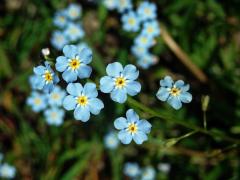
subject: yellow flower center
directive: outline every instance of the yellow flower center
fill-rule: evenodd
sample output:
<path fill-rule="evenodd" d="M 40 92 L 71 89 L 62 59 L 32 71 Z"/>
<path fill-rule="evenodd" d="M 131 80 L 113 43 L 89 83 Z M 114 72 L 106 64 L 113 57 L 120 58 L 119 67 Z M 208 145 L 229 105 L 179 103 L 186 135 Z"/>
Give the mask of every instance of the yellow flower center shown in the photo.
<path fill-rule="evenodd" d="M 150 33 L 152 33 L 154 29 L 152 28 L 154 27 L 148 27 L 148 30 L 146 30 Z"/>
<path fill-rule="evenodd" d="M 141 37 L 141 42 L 145 44 L 147 42 L 147 38 L 145 37 Z"/>
<path fill-rule="evenodd" d="M 36 105 L 40 105 L 41 103 L 41 99 L 39 98 L 35 98 L 34 101 L 35 106 Z"/>
<path fill-rule="evenodd" d="M 56 112 L 52 112 L 51 115 L 50 115 L 53 120 L 57 118 L 57 113 Z"/>
<path fill-rule="evenodd" d="M 88 103 L 88 98 L 85 96 L 81 96 L 77 97 L 77 103 L 81 106 L 86 106 Z"/>
<path fill-rule="evenodd" d="M 59 97 L 59 94 L 55 93 L 52 94 L 52 99 L 56 100 L 59 99 L 60 95 Z"/>
<path fill-rule="evenodd" d="M 151 12 L 149 8 L 145 8 L 144 10 L 145 14 L 149 15 Z"/>
<path fill-rule="evenodd" d="M 135 23 L 135 19 L 133 18 L 129 18 L 128 22 L 130 25 L 134 25 Z"/>
<path fill-rule="evenodd" d="M 79 68 L 80 66 L 80 61 L 76 59 L 72 59 L 69 63 L 70 68 L 73 70 L 75 70 Z"/>
<path fill-rule="evenodd" d="M 46 82 L 48 83 L 52 81 L 53 79 L 53 77 L 50 71 L 46 70 L 48 71 L 45 71 L 44 77 Z"/>
<path fill-rule="evenodd" d="M 125 78 L 121 77 L 118 77 L 115 81 L 115 86 L 118 88 L 122 88 L 126 85 L 126 81 Z"/>
<path fill-rule="evenodd" d="M 128 127 L 128 131 L 131 133 L 136 133 L 138 129 L 137 125 L 135 123 L 131 123 Z"/>
<path fill-rule="evenodd" d="M 175 87 L 174 87 L 170 89 L 170 94 L 173 96 L 178 96 L 180 94 L 181 90 Z"/>

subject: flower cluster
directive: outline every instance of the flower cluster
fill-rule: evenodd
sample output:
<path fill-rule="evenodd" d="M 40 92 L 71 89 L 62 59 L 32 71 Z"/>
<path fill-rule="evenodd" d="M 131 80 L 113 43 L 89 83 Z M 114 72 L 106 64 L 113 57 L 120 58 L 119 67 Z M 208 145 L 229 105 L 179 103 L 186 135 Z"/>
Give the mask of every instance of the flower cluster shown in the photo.
<path fill-rule="evenodd" d="M 0 153 L 0 178 L 7 179 L 13 179 L 15 177 L 16 173 L 16 169 L 15 167 L 10 165 L 7 163 L 2 163 L 3 158 L 3 154 Z"/>
<path fill-rule="evenodd" d="M 146 69 L 157 62 L 157 57 L 150 52 L 150 48 L 154 47 L 155 42 L 155 38 L 160 35 L 160 28 L 159 24 L 157 20 L 157 7 L 154 3 L 146 1 L 141 2 L 134 12 L 133 6 L 131 0 L 104 0 L 103 3 L 105 7 L 111 10 L 117 9 L 122 15 L 121 20 L 123 25 L 123 29 L 128 32 L 140 32 L 134 40 L 134 44 L 131 48 L 132 54 L 137 58 L 137 63 L 141 68 Z"/>

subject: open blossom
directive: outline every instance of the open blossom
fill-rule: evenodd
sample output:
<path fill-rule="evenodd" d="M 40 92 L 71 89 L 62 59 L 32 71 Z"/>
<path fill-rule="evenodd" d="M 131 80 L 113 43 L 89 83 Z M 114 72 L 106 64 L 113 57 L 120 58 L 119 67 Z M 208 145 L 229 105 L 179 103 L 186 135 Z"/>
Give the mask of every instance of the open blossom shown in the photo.
<path fill-rule="evenodd" d="M 145 167 L 142 171 L 141 180 L 155 180 L 156 174 L 156 172 L 154 168 L 150 166 Z"/>
<path fill-rule="evenodd" d="M 141 171 L 141 170 L 138 164 L 136 163 L 128 162 L 124 165 L 124 169 L 123 170 L 125 175 L 130 177 L 131 178 L 136 178 L 140 175 Z"/>
<path fill-rule="evenodd" d="M 0 177 L 2 178 L 11 179 L 15 177 L 16 173 L 16 169 L 15 167 L 10 165 L 6 163 L 2 164 L 0 164 Z"/>
<path fill-rule="evenodd" d="M 185 103 L 190 103 L 192 100 L 192 96 L 188 91 L 190 87 L 189 88 L 189 84 L 185 84 L 184 81 L 180 80 L 174 82 L 170 76 L 166 76 L 163 80 L 160 80 L 160 87 L 156 95 L 158 99 L 162 101 L 166 101 L 175 109 L 180 109 L 182 106 L 182 102 Z"/>
<path fill-rule="evenodd" d="M 53 23 L 54 25 L 60 28 L 62 28 L 66 26 L 67 22 L 68 21 L 66 16 L 67 14 L 66 15 L 66 10 L 59 10 L 61 11 L 57 11 L 54 16 Z"/>
<path fill-rule="evenodd" d="M 30 107 L 31 105 L 32 110 L 35 112 L 39 112 L 43 110 L 47 107 L 47 102 L 46 95 L 44 94 L 38 93 L 40 92 L 33 91 L 30 96 L 29 98 L 28 96 L 27 103 Z"/>
<path fill-rule="evenodd" d="M 51 93 L 47 95 L 48 104 L 51 106 L 62 106 L 62 104 L 63 98 L 64 98 L 66 94 L 65 90 L 61 89 L 59 86 L 55 86 L 55 87 Z"/>
<path fill-rule="evenodd" d="M 61 50 L 69 41 L 65 35 L 62 31 L 57 30 L 52 33 L 51 42 L 52 46 L 58 50 Z"/>
<path fill-rule="evenodd" d="M 46 109 L 44 112 L 45 117 L 46 121 L 49 125 L 53 125 L 58 126 L 62 124 L 63 122 L 63 120 L 65 112 L 61 109 L 57 107 L 53 107 Z"/>
<path fill-rule="evenodd" d="M 139 72 L 135 66 L 130 64 L 125 66 L 123 69 L 123 67 L 119 62 L 115 62 L 110 64 L 109 64 L 106 69 L 107 75 L 109 76 L 105 76 L 100 79 L 100 90 L 105 93 L 110 93 L 111 99 L 119 103 L 124 103 L 127 99 L 127 94 L 131 96 L 134 96 L 139 93 L 141 89 L 141 85 L 139 82 L 135 81 L 138 77 L 139 76 Z"/>
<path fill-rule="evenodd" d="M 76 20 L 78 17 L 79 19 L 82 13 L 82 7 L 80 5 L 73 3 L 71 3 L 66 9 L 66 15 L 69 19 L 74 20 Z"/>
<path fill-rule="evenodd" d="M 155 4 L 147 1 L 143 1 L 142 4 L 141 2 L 137 10 L 138 14 L 142 21 L 150 20 L 156 18 L 157 16 L 157 8 Z"/>
<path fill-rule="evenodd" d="M 109 132 L 109 133 L 105 135 L 104 140 L 105 147 L 109 149 L 115 149 L 117 148 L 119 144 L 119 139 L 118 141 L 117 134 L 114 132 Z"/>
<path fill-rule="evenodd" d="M 140 21 L 137 15 L 134 11 L 130 11 L 128 12 L 124 14 L 123 14 L 122 18 L 123 28 L 125 31 L 130 31 L 135 32 L 139 30 L 140 26 Z"/>

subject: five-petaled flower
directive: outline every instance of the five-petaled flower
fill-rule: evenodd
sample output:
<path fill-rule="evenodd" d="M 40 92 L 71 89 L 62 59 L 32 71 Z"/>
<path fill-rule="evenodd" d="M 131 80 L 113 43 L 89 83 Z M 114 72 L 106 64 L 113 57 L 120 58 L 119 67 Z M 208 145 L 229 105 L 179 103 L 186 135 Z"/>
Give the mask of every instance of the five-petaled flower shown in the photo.
<path fill-rule="evenodd" d="M 105 76 L 100 79 L 100 90 L 105 93 L 111 93 L 110 95 L 113 101 L 115 101 L 119 103 L 124 103 L 127 99 L 127 94 L 131 95 L 129 96 L 134 96 L 139 93 L 141 89 L 141 85 L 139 82 L 135 81 L 138 77 L 139 76 L 139 72 L 134 65 L 129 64 L 124 67 L 118 62 L 114 62 L 114 63 L 109 64 L 106 69 L 107 75 L 109 76 Z"/>
<path fill-rule="evenodd" d="M 97 86 L 93 83 L 86 83 L 83 88 L 83 86 L 79 83 L 69 83 L 67 87 L 67 92 L 71 95 L 66 96 L 63 101 L 63 107 L 67 110 L 74 110 L 74 117 L 76 120 L 80 120 L 84 122 L 88 121 L 90 117 L 90 112 L 95 115 L 99 114 L 101 110 L 104 106 L 103 102 L 99 99 L 95 97 L 99 96 L 96 87 Z"/>
<path fill-rule="evenodd" d="M 138 164 L 133 162 L 128 162 L 124 165 L 124 169 L 123 170 L 125 175 L 129 176 L 130 178 L 134 178 L 134 179 L 138 177 L 141 173 L 141 170 Z"/>
<path fill-rule="evenodd" d="M 43 110 L 47 107 L 47 102 L 46 95 L 40 93 L 36 91 L 33 91 L 30 96 L 29 98 L 28 96 L 27 103 L 30 107 L 31 105 L 32 110 L 35 112 L 39 112 Z"/>
<path fill-rule="evenodd" d="M 129 109 L 126 113 L 126 118 L 122 117 L 117 118 L 114 122 L 114 125 L 116 129 L 120 130 L 119 134 L 118 132 L 118 137 L 123 144 L 129 144 L 132 140 L 133 139 L 137 144 L 141 144 L 148 139 L 147 135 L 146 134 L 150 133 L 152 125 L 146 120 L 144 119 L 140 120 L 139 117 L 133 109 Z"/>
<path fill-rule="evenodd" d="M 59 78 L 58 77 L 53 71 L 51 68 L 49 63 L 47 62 L 45 62 L 45 66 L 39 65 L 41 66 L 34 67 L 34 69 L 33 70 L 36 76 L 35 78 L 36 88 L 40 90 L 42 90 L 42 88 L 45 93 L 50 93 L 53 89 L 56 83 L 57 84 L 59 82 Z"/>
<path fill-rule="evenodd" d="M 63 72 L 62 76 L 65 81 L 69 83 L 77 80 L 77 77 L 81 78 L 81 79 L 89 77 L 92 71 L 92 68 L 86 64 L 88 64 L 91 62 L 92 58 L 92 52 L 89 48 L 85 48 L 80 51 L 78 50 L 77 46 L 73 45 L 65 45 L 63 49 L 64 56 L 60 56 L 55 60 L 57 61 L 55 66 L 58 72 Z"/>
<path fill-rule="evenodd" d="M 182 107 L 182 102 L 185 103 L 190 103 L 192 100 L 192 96 L 188 91 L 190 87 L 189 88 L 189 84 L 185 84 L 184 81 L 180 80 L 179 80 L 174 83 L 174 82 L 170 76 L 166 76 L 163 80 L 160 80 L 160 87 L 156 95 L 159 100 L 163 101 L 167 101 L 173 108 L 178 110 L 179 109 Z"/>
<path fill-rule="evenodd" d="M 58 126 L 62 124 L 63 123 L 63 119 L 64 117 L 65 111 L 57 107 L 52 107 L 50 108 L 45 110 L 44 113 L 47 124 L 52 125 Z"/>

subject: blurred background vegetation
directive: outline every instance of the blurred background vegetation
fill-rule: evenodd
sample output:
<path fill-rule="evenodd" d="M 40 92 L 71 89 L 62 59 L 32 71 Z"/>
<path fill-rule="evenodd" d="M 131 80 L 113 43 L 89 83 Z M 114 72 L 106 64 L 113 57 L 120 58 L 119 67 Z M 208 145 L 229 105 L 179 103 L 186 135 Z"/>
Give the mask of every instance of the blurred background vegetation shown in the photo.
<path fill-rule="evenodd" d="M 50 44 L 50 35 L 53 30 L 52 19 L 55 12 L 59 9 L 64 8 L 72 1 L 44 0 L 4 0 L 0 6 L 0 143 L 0 152 L 4 153 L 7 160 L 17 167 L 17 179 L 124 179 L 122 168 L 125 161 L 136 161 L 142 166 L 151 165 L 157 169 L 158 163 L 169 163 L 171 167 L 169 174 L 157 171 L 157 179 L 240 179 L 240 153 L 239 149 L 240 137 L 240 69 L 239 49 L 240 45 L 240 1 L 236 0 L 223 1 L 211 0 L 196 1 L 192 0 L 171 1 L 163 0 L 154 1 L 158 7 L 158 19 L 180 48 L 198 68 L 202 70 L 209 81 L 201 82 L 196 76 L 191 73 L 191 68 L 182 64 L 179 60 L 178 53 L 171 48 L 163 36 L 159 36 L 152 52 L 159 57 L 159 62 L 148 70 L 140 70 L 140 81 L 142 85 L 142 93 L 124 105 L 119 105 L 111 101 L 108 96 L 101 94 L 105 107 L 100 115 L 92 117 L 88 123 L 77 122 L 68 114 L 63 125 L 59 127 L 51 127 L 46 124 L 42 115 L 33 112 L 26 105 L 26 99 L 31 91 L 28 83 L 28 79 L 33 67 L 40 64 L 43 59 L 40 53 L 42 48 L 49 47 L 51 51 L 51 57 L 56 57 L 61 53 L 54 50 Z M 96 81 L 105 73 L 105 65 L 115 59 L 121 60 L 122 64 L 135 63 L 135 59 L 130 55 L 130 49 L 133 39 L 133 35 L 122 31 L 119 14 L 115 12 L 109 12 L 95 1 L 76 1 L 81 4 L 83 8 L 82 24 L 86 33 L 85 39 L 94 51 L 92 66 L 94 70 L 92 78 Z M 122 116 L 129 107 L 136 109 L 140 116 L 149 120 L 153 126 L 149 140 L 141 146 L 133 144 L 127 146 L 122 145 L 115 151 L 105 150 L 103 143 L 103 137 L 112 127 L 113 122 L 116 117 Z M 156 100 L 155 94 L 159 86 L 159 80 L 169 73 L 175 79 L 182 79 L 190 84 L 193 101 L 178 111 L 173 110 L 170 106 Z M 208 132 L 197 127 L 203 128 L 203 117 L 202 100 L 204 95 L 209 95 L 210 100 L 206 114 Z M 144 111 L 145 106 L 149 108 L 153 113 Z M 192 135 L 187 134 L 195 130 Z M 133 2 L 137 4 L 139 0 Z"/>

